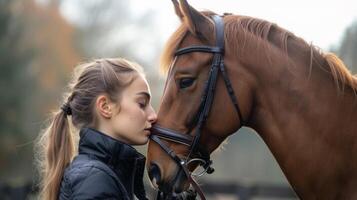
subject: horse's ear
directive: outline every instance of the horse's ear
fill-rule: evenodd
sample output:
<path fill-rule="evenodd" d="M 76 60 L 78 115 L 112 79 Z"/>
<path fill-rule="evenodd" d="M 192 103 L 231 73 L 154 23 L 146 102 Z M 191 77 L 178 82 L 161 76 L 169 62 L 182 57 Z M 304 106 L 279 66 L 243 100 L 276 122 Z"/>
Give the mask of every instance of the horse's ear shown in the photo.
<path fill-rule="evenodd" d="M 194 35 L 209 40 L 212 35 L 214 28 L 213 22 L 207 17 L 188 4 L 189 3 L 185 0 L 180 0 L 180 5 L 176 0 L 172 0 L 173 3 L 175 8 L 176 13 L 181 20 L 182 22 L 186 24 L 190 32 Z"/>
<path fill-rule="evenodd" d="M 177 0 L 172 0 L 172 2 L 174 5 L 176 15 L 182 20 L 183 20 L 183 16 L 184 17 L 181 11 L 180 6 Z"/>

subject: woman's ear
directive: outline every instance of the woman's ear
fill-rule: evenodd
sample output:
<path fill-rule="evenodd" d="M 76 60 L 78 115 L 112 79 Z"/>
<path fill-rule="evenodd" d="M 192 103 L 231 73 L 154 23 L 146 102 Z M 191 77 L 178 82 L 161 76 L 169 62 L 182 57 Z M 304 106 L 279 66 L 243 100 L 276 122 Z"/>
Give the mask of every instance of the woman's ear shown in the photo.
<path fill-rule="evenodd" d="M 99 115 L 105 118 L 109 119 L 113 116 L 114 108 L 114 104 L 110 99 L 108 96 L 104 95 L 99 95 L 97 99 L 96 100 L 96 105 L 95 103 L 96 109 Z"/>

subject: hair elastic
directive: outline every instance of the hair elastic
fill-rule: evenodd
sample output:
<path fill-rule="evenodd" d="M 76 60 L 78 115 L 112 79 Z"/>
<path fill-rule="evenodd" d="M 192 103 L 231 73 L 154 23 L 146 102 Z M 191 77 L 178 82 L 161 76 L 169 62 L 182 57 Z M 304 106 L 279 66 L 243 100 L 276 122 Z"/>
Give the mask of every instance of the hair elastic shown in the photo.
<path fill-rule="evenodd" d="M 61 107 L 62 111 L 67 115 L 72 115 L 72 111 L 70 106 L 69 103 L 64 103 Z"/>

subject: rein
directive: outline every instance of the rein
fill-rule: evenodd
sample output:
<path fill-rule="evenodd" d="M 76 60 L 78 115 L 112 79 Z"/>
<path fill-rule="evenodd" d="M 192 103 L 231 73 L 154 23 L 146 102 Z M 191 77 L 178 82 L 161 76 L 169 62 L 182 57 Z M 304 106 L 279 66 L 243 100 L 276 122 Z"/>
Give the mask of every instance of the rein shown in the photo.
<path fill-rule="evenodd" d="M 201 189 L 197 183 L 193 178 L 193 174 L 188 169 L 188 164 L 198 161 L 200 166 L 204 167 L 204 172 L 198 175 L 199 177 L 205 173 L 210 174 L 215 170 L 211 167 L 212 161 L 210 158 L 210 154 L 204 147 L 200 145 L 200 139 L 203 126 L 207 120 L 213 102 L 217 81 L 218 73 L 221 72 L 226 88 L 240 120 L 242 126 L 244 123 L 237 99 L 226 71 L 225 69 L 223 55 L 224 57 L 224 23 L 222 17 L 215 15 L 212 18 L 215 24 L 216 36 L 216 42 L 215 46 L 191 46 L 179 49 L 175 53 L 175 59 L 181 55 L 194 52 L 213 53 L 213 59 L 208 78 L 205 85 L 198 112 L 196 114 L 195 126 L 196 128 L 194 133 L 190 130 L 186 133 L 180 133 L 176 131 L 156 125 L 153 126 L 151 132 L 150 139 L 159 145 L 176 163 L 182 171 L 192 186 L 199 195 L 202 200 L 206 199 Z M 189 147 L 189 153 L 185 159 L 180 158 L 176 153 L 165 144 L 164 144 L 162 140 L 178 143 Z M 179 173 L 178 172 L 173 181 L 176 181 Z M 159 191 L 159 196 L 161 195 Z"/>

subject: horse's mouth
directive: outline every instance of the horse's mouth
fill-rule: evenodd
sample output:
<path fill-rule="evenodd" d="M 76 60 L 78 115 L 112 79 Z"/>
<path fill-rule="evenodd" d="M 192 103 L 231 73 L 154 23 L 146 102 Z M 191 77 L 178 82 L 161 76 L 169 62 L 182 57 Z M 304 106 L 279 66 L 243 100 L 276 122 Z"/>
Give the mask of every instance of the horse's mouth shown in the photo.
<path fill-rule="evenodd" d="M 189 183 L 187 178 L 184 173 L 183 170 L 179 170 L 178 174 L 174 177 L 173 178 L 171 181 L 160 184 L 159 185 L 159 190 L 165 194 L 174 194 L 172 193 L 178 194 L 189 189 L 190 183 Z"/>

